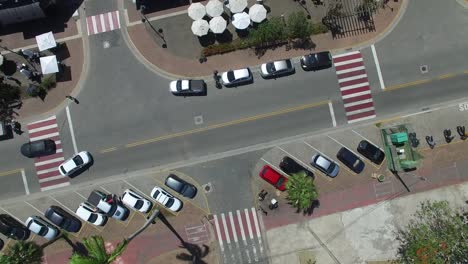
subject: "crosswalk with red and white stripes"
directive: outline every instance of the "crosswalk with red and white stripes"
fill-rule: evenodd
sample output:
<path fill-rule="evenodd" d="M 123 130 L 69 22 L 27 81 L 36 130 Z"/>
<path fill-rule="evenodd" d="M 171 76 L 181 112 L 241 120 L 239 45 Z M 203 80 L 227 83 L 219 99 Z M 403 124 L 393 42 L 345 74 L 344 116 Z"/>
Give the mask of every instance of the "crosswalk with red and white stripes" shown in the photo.
<path fill-rule="evenodd" d="M 56 153 L 51 155 L 35 158 L 35 167 L 41 190 L 41 191 L 45 191 L 70 185 L 69 178 L 61 175 L 58 169 L 58 167 L 64 160 L 63 150 L 56 118 L 56 115 L 49 118 L 31 123 L 27 125 L 30 142 L 45 139 L 51 139 L 55 141 L 56 147 Z"/>
<path fill-rule="evenodd" d="M 259 216 L 255 208 L 246 209 L 215 215 L 211 221 L 215 228 L 215 236 L 218 241 L 225 263 L 255 263 L 262 262 L 265 258 L 260 225 Z"/>
<path fill-rule="evenodd" d="M 88 35 L 92 35 L 101 33 L 118 29 L 122 26 L 120 24 L 119 11 L 112 11 L 114 12 L 109 12 L 97 15 L 91 16 L 86 18 Z"/>
<path fill-rule="evenodd" d="M 359 50 L 347 53 L 333 56 L 333 60 L 344 105 L 348 123 L 352 123 L 364 120 L 375 118 L 376 116 L 375 110 L 369 83 L 362 56 Z"/>

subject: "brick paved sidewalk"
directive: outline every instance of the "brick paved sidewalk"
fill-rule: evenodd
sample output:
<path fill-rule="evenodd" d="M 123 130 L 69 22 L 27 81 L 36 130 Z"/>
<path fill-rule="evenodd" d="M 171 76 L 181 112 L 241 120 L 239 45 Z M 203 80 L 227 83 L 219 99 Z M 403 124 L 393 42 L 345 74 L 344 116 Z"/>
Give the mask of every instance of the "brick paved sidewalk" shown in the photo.
<path fill-rule="evenodd" d="M 130 38 L 137 49 L 149 62 L 165 72 L 177 75 L 193 77 L 211 75 L 214 70 L 223 71 L 231 69 L 260 64 L 264 62 L 276 59 L 288 58 L 300 56 L 315 51 L 348 49 L 354 47 L 364 45 L 369 42 L 375 41 L 378 37 L 383 35 L 393 25 L 397 22 L 396 19 L 402 10 L 400 7 L 404 5 L 400 2 L 389 2 L 391 8 L 381 9 L 374 19 L 376 31 L 343 38 L 333 39 L 331 33 L 313 36 L 312 40 L 316 45 L 315 49 L 311 50 L 287 50 L 283 47 L 268 51 L 260 58 L 254 55 L 253 51 L 249 49 L 208 57 L 208 61 L 202 64 L 196 59 L 185 58 L 173 53 L 168 49 L 161 48 L 161 40 L 154 36 L 148 27 L 141 23 L 127 27 Z M 133 11 L 131 17 L 136 16 Z M 187 14 L 181 14 L 181 16 L 187 16 Z M 181 10 L 180 6 L 177 10 Z"/>

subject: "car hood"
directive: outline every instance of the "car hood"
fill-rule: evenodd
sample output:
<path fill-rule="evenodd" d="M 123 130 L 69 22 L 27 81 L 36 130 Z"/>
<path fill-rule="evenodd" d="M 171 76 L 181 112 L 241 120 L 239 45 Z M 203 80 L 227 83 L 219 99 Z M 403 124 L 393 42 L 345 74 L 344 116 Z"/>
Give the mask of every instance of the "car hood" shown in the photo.
<path fill-rule="evenodd" d="M 336 177 L 338 175 L 339 171 L 339 166 L 337 164 L 333 164 L 331 165 L 335 167 L 333 169 L 329 174 L 329 176 L 332 177 Z"/>
<path fill-rule="evenodd" d="M 174 197 L 174 201 L 171 207 L 169 208 L 174 211 L 179 211 L 182 206 L 182 204 L 180 200 Z"/>
<path fill-rule="evenodd" d="M 177 81 L 172 81 L 170 84 L 170 91 L 173 92 L 177 92 L 177 82 L 179 81 L 175 80 Z"/>
<path fill-rule="evenodd" d="M 269 73 L 267 70 L 267 63 L 263 63 L 265 64 L 262 64 L 260 68 L 261 68 L 261 73 L 265 75 L 268 75 Z"/>
<path fill-rule="evenodd" d="M 224 72 L 221 76 L 223 83 L 230 83 L 229 78 L 228 80 L 227 72 Z"/>

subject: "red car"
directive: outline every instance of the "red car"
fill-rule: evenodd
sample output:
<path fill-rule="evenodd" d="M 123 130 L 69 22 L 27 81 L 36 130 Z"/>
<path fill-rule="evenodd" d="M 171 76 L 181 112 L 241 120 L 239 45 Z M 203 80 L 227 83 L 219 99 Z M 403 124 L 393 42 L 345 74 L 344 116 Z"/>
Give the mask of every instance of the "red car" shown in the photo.
<path fill-rule="evenodd" d="M 282 191 L 286 190 L 285 185 L 288 179 L 267 165 L 265 165 L 262 169 L 259 174 L 259 176 L 271 184 L 275 186 L 278 190 Z"/>

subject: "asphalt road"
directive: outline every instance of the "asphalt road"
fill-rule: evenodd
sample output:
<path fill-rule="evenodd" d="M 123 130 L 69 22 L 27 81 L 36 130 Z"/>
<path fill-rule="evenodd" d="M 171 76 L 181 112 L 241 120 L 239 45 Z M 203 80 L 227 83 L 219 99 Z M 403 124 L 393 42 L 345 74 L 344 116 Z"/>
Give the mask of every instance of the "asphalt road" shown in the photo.
<path fill-rule="evenodd" d="M 332 126 L 331 116 L 326 101 L 333 102 L 337 125 L 346 125 L 342 101 L 339 93 L 335 71 L 331 69 L 315 72 L 304 72 L 298 67 L 295 75 L 274 80 L 262 80 L 256 72 L 253 85 L 218 90 L 211 86 L 206 97 L 191 98 L 175 97 L 168 92 L 168 80 L 151 72 L 134 57 L 124 41 L 119 30 L 90 36 L 90 74 L 79 97 L 80 104 L 71 106 L 71 115 L 78 149 L 92 152 L 96 161 L 93 168 L 71 181 L 90 181 L 94 179 L 218 153 L 300 134 L 317 132 Z M 453 1 L 449 3 L 430 1 L 411 1 L 404 17 L 392 32 L 375 46 L 380 62 L 380 68 L 386 87 L 392 87 L 400 84 L 466 70 L 467 22 L 466 11 Z M 428 82 L 420 85 L 382 91 L 377 74 L 378 70 L 370 48 L 364 48 L 362 52 L 370 82 L 378 118 L 418 111 L 430 105 L 467 97 L 466 84 L 468 75 Z M 2 151 L 7 154 L 0 162 L 3 172 L 24 167 L 31 192 L 38 191 L 33 162 L 20 156 L 18 149 L 21 144 L 27 141 L 27 133 L 13 140 L 2 142 Z M 12 184 L 0 186 L 0 198 L 20 194 L 24 188 L 21 183 L 19 173 L 1 177 Z M 69 124 L 63 112 L 59 112 L 58 120 L 66 158 L 73 153 Z M 113 1 L 93 1 L 85 2 L 87 15 L 93 15 L 117 9 Z M 429 65 L 429 72 L 424 74 L 419 71 L 420 64 Z M 303 105 L 310 106 L 296 111 L 292 108 Z M 263 116 L 273 112 L 278 114 L 268 117 Z"/>

